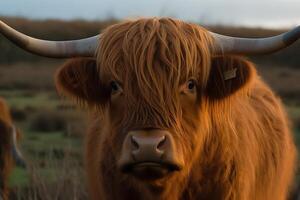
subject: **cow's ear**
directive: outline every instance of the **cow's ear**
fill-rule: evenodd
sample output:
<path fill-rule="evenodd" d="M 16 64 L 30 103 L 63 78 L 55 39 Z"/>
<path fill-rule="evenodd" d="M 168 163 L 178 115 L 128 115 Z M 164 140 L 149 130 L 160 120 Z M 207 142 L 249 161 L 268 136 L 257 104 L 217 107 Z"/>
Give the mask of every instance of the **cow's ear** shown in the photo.
<path fill-rule="evenodd" d="M 256 70 L 252 63 L 248 61 L 244 58 L 236 56 L 217 56 L 212 58 L 211 69 L 206 90 L 206 94 L 212 99 L 221 99 L 229 96 L 235 93 L 246 89 L 253 81 L 256 74 Z"/>
<path fill-rule="evenodd" d="M 99 73 L 97 67 L 96 60 L 92 58 L 76 58 L 68 61 L 61 67 L 57 70 L 55 78 L 55 84 L 58 91 L 61 94 L 76 100 L 78 104 L 81 103 L 91 105 L 101 102 L 103 100 L 104 90 L 101 85 Z"/>

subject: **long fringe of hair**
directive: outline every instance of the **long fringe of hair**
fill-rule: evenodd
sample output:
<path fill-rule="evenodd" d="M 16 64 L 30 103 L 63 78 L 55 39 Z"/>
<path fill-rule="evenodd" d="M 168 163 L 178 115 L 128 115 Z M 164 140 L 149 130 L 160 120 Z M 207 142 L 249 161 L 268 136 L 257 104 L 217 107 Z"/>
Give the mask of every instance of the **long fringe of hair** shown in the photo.
<path fill-rule="evenodd" d="M 208 79 L 210 68 L 210 51 L 212 44 L 212 39 L 206 30 L 197 25 L 184 22 L 168 18 L 153 18 L 149 19 L 139 19 L 135 21 L 127 21 L 111 26 L 102 33 L 97 53 L 98 68 L 100 72 L 101 80 L 108 82 L 107 77 L 111 77 L 123 84 L 123 88 L 130 102 L 143 102 L 141 108 L 134 107 L 146 120 L 148 116 L 154 119 L 160 119 L 161 123 L 167 126 L 177 121 L 179 116 L 181 115 L 177 99 L 177 88 L 189 78 L 192 77 L 198 80 L 199 86 L 204 88 Z M 124 119 L 134 118 L 133 113 Z M 132 120 L 144 123 L 137 119 Z M 146 109 L 146 104 L 150 109 Z"/>

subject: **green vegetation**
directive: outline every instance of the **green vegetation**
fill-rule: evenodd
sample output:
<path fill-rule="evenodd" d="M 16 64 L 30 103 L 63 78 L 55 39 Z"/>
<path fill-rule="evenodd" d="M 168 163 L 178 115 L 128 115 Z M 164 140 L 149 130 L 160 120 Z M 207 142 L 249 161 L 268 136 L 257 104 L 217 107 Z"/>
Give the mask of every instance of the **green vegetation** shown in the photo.
<path fill-rule="evenodd" d="M 16 95 L 14 97 L 12 94 L 6 93 L 9 91 L 5 91 L 2 93 L 1 91 L 0 94 L 1 96 L 6 98 L 6 99 L 9 103 L 11 107 L 21 109 L 30 108 L 45 108 L 45 107 L 50 109 L 54 108 L 59 104 L 60 100 L 58 99 L 54 99 L 50 101 L 48 99 L 51 94 L 43 93 L 36 95 L 26 95 L 26 93 L 19 91 L 12 92 Z M 8 96 L 4 95 L 6 94 L 10 94 Z"/>
<path fill-rule="evenodd" d="M 29 185 L 29 174 L 25 169 L 18 167 L 16 167 L 13 172 L 10 178 L 10 184 L 11 186 L 24 187 L 27 185 Z"/>

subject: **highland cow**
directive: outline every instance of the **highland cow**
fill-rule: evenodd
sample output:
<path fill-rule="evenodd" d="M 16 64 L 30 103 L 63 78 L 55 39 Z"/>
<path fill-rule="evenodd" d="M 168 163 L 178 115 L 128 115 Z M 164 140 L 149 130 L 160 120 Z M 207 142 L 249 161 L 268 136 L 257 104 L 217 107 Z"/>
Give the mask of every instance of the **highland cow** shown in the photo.
<path fill-rule="evenodd" d="M 282 200 L 287 198 L 294 174 L 296 152 L 287 117 L 280 100 L 262 80 L 257 74 L 254 64 L 246 59 L 234 54 L 270 53 L 285 47 L 296 41 L 299 36 L 299 29 L 274 37 L 259 39 L 233 38 L 212 33 L 197 25 L 167 18 L 152 18 L 123 22 L 112 26 L 104 30 L 100 36 L 75 41 L 51 42 L 30 38 L 2 24 L 1 32 L 18 45 L 27 50 L 40 55 L 52 57 L 68 57 L 87 56 L 91 58 L 76 58 L 69 61 L 60 68 L 55 76 L 57 89 L 61 94 L 71 98 L 83 107 L 88 109 L 90 114 L 90 127 L 86 136 L 86 172 L 91 199 L 119 200 L 134 199 L 186 200 L 193 199 L 231 199 L 240 200 L 257 199 Z"/>
<path fill-rule="evenodd" d="M 12 118 L 11 118 L 9 109 L 4 99 L 0 98 L 0 199 L 8 200 L 9 189 L 8 186 L 8 179 L 12 169 L 15 163 L 24 166 L 24 162 L 21 154 L 17 146 L 17 141 L 21 136 L 20 132 L 15 127 L 12 122 Z"/>

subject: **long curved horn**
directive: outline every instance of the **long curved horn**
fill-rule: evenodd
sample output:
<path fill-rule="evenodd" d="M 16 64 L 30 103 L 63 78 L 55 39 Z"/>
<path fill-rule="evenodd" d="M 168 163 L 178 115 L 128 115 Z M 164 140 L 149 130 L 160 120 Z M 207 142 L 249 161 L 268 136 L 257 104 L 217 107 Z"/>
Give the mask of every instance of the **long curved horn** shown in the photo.
<path fill-rule="evenodd" d="M 4 23 L 0 19 L 0 32 L 8 39 L 17 45 L 21 48 L 26 50 L 34 54 L 37 54 L 46 57 L 56 58 L 60 58 L 81 57 L 79 56 L 88 57 L 93 57 L 97 48 L 100 36 L 100 35 L 83 39 L 78 40 L 62 41 L 52 41 L 42 40 L 30 37 L 15 30 Z"/>
<path fill-rule="evenodd" d="M 218 54 L 222 53 L 227 54 L 242 54 L 246 55 L 255 54 L 267 54 L 275 52 L 286 47 L 290 45 L 296 41 L 300 38 L 300 26 L 299 26 L 289 31 L 276 36 L 264 38 L 244 38 L 232 37 L 210 32 L 210 33 L 216 41 L 214 49 L 215 53 Z"/>

